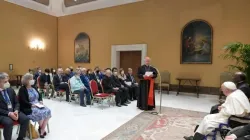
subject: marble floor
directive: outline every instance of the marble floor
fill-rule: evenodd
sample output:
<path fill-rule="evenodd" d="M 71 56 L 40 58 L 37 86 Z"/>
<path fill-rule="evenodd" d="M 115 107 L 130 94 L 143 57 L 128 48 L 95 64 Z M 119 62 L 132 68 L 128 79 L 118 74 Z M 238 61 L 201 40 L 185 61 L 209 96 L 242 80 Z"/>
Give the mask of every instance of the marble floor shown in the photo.
<path fill-rule="evenodd" d="M 49 123 L 51 132 L 46 136 L 45 140 L 99 140 L 107 135 L 140 113 L 142 112 L 136 108 L 136 101 L 133 101 L 129 106 L 120 108 L 112 106 L 110 107 L 103 105 L 104 109 L 102 111 L 101 107 L 96 104 L 91 107 L 81 107 L 75 102 L 70 103 L 70 104 L 64 101 L 60 102 L 59 99 L 55 99 L 51 100 L 45 99 L 44 101 L 45 105 L 49 107 L 52 111 L 52 117 Z M 170 92 L 170 94 L 163 93 L 162 100 L 162 106 L 169 107 L 178 108 L 197 111 L 209 112 L 211 106 L 218 102 L 218 96 L 210 95 L 200 95 L 200 98 L 197 98 L 195 94 L 187 93 L 182 93 L 178 96 L 176 96 L 176 92 Z M 160 103 L 160 97 L 157 91 L 156 94 L 156 104 L 159 105 Z M 14 132 L 13 133 L 13 140 L 18 136 Z"/>

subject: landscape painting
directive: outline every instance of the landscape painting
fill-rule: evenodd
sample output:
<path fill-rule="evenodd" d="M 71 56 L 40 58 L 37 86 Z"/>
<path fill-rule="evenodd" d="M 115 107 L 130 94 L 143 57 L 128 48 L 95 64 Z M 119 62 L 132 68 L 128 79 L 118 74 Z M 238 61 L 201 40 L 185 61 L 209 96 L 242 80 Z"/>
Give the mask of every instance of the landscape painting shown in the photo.
<path fill-rule="evenodd" d="M 194 20 L 185 25 L 185 26 L 182 31 L 181 38 L 182 43 L 181 46 L 181 64 L 196 64 L 194 63 L 201 64 L 212 64 L 212 40 L 213 35 L 212 28 L 209 23 L 203 20 Z"/>
<path fill-rule="evenodd" d="M 74 57 L 75 63 L 90 63 L 90 40 L 89 36 L 85 33 L 80 33 L 80 35 L 79 33 L 75 39 L 75 48 L 74 53 L 75 53 Z"/>

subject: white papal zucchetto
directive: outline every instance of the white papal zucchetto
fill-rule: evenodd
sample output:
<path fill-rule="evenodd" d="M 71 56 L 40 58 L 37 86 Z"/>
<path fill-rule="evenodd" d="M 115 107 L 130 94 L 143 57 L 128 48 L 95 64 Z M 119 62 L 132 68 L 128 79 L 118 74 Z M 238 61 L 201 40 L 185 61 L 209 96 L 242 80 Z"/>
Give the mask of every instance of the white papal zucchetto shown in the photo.
<path fill-rule="evenodd" d="M 223 84 L 227 89 L 232 90 L 236 90 L 237 89 L 236 85 L 232 82 L 230 81 L 226 81 L 228 82 L 224 82 Z"/>

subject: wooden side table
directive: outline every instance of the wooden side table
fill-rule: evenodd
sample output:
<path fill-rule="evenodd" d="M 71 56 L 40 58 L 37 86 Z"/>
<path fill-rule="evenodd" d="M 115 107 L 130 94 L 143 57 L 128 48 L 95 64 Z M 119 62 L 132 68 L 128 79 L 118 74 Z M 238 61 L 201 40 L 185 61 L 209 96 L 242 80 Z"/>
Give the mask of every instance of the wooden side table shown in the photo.
<path fill-rule="evenodd" d="M 179 77 L 175 79 L 178 80 L 178 88 L 176 96 L 178 96 L 181 88 L 181 84 L 184 85 L 185 85 L 186 82 L 188 82 L 193 86 L 195 87 L 197 95 L 197 98 L 199 98 L 199 82 L 202 80 L 199 78 L 183 78 Z M 192 82 L 195 82 L 195 84 L 194 86 Z M 183 80 L 184 83 L 182 83 Z"/>

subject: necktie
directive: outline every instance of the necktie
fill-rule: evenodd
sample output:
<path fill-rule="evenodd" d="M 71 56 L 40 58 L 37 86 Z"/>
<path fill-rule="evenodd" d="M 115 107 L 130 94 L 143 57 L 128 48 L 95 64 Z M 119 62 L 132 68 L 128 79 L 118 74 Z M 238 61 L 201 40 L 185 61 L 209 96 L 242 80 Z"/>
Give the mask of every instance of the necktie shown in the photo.
<path fill-rule="evenodd" d="M 134 79 L 132 75 L 130 75 L 132 80 L 133 83 L 134 81 Z"/>
<path fill-rule="evenodd" d="M 62 82 L 62 78 L 60 74 L 59 76 L 60 82 Z"/>
<path fill-rule="evenodd" d="M 8 105 L 9 103 L 10 105 L 10 101 L 8 96 L 6 90 L 1 91 L 3 92 L 3 94 L 4 98 Z"/>

